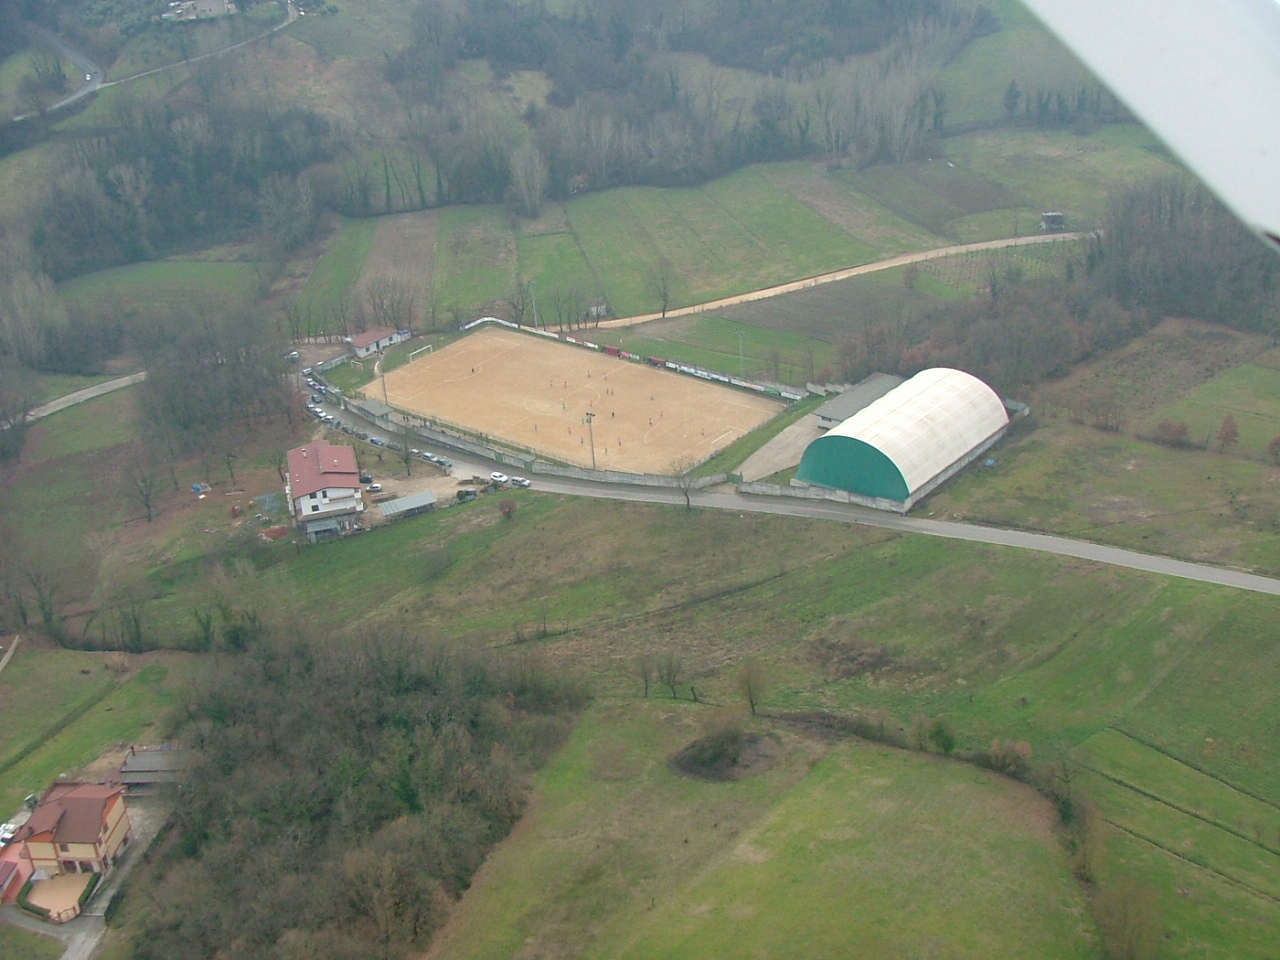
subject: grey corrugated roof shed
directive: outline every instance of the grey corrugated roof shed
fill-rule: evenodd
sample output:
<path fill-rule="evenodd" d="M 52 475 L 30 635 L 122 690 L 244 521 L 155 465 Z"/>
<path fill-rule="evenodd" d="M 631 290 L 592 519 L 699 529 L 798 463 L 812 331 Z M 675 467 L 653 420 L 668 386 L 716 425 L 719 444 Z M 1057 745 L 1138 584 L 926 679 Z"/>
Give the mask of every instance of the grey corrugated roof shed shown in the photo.
<path fill-rule="evenodd" d="M 829 427 L 844 421 L 887 394 L 904 382 L 902 378 L 884 373 L 873 373 L 820 407 L 815 412 L 816 416 Z"/>
<path fill-rule="evenodd" d="M 403 514 L 430 508 L 436 503 L 436 496 L 428 490 L 420 493 L 379 504 L 379 508 L 387 519 L 391 519 Z"/>

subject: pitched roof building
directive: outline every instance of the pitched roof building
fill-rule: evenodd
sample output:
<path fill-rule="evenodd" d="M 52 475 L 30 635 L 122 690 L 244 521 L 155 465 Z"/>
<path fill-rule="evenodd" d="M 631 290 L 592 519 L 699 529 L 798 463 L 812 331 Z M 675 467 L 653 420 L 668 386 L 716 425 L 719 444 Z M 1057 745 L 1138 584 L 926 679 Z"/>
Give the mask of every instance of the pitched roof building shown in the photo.
<path fill-rule="evenodd" d="M 383 350 L 390 346 L 408 339 L 410 335 L 408 330 L 396 330 L 389 328 L 379 328 L 354 335 L 347 340 L 357 358 L 363 358 Z"/>
<path fill-rule="evenodd" d="M 47 789 L 29 819 L 14 836 L 13 844 L 22 844 L 21 857 L 29 862 L 33 871 L 47 877 L 70 873 L 108 873 L 128 841 L 131 827 L 125 803 L 123 786 L 60 781 Z"/>
<path fill-rule="evenodd" d="M 310 534 L 309 526 L 316 526 L 341 532 L 344 517 L 348 518 L 363 511 L 364 504 L 360 494 L 359 474 L 353 448 L 318 441 L 289 451 L 286 491 L 291 513 L 296 517 L 304 532 Z M 339 520 L 337 525 L 327 521 Z"/>

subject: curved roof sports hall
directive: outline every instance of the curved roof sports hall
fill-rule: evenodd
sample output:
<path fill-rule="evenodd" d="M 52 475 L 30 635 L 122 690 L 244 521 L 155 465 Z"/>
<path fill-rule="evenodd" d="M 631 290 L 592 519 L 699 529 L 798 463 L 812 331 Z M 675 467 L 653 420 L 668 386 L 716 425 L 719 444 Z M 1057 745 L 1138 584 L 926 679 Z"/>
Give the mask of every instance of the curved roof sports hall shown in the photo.
<path fill-rule="evenodd" d="M 934 368 L 922 371 L 808 445 L 797 473 L 797 479 L 811 484 L 843 490 L 865 496 L 904 503 L 933 488 L 953 468 L 993 441 L 1010 421 L 1002 401 L 990 387 L 972 375 L 950 368 Z"/>

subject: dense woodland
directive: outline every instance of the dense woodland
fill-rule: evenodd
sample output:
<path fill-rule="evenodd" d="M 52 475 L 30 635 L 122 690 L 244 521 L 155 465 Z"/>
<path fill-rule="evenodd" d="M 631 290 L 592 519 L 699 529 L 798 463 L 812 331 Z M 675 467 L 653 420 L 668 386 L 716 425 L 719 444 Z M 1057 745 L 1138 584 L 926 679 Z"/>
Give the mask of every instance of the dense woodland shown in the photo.
<path fill-rule="evenodd" d="M 1015 270 L 992 267 L 981 296 L 915 316 L 884 318 L 865 316 L 854 323 L 857 328 L 840 346 L 845 376 L 856 379 L 878 369 L 910 374 L 933 365 L 960 366 L 1007 392 L 1066 374 L 1073 366 L 1096 353 L 1121 346 L 1168 316 L 1192 317 L 1251 332 L 1280 333 L 1280 265 L 1273 254 L 1201 186 L 1186 177 L 1176 175 L 1132 186 L 1114 195 L 1102 230 L 1082 243 L 1059 278 L 1026 280 Z"/>
<path fill-rule="evenodd" d="M 426 944 L 452 902 L 465 891 L 488 849 L 508 832 L 522 812 L 528 774 L 558 749 L 585 695 L 574 683 L 545 674 L 533 657 L 496 661 L 399 634 L 316 639 L 312 626 L 293 628 L 220 631 L 217 654 L 185 704 L 178 734 L 196 747 L 201 759 L 145 879 L 125 896 L 147 897 L 133 955 L 140 960 L 195 960 L 212 957 L 293 960 L 337 960 L 396 957 Z"/>

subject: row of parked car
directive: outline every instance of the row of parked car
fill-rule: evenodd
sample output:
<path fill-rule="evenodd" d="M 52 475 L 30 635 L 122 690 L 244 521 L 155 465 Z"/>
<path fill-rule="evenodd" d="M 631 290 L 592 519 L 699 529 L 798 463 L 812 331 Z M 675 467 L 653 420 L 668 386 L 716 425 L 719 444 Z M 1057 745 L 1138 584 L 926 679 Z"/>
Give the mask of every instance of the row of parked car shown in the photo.
<path fill-rule="evenodd" d="M 503 485 L 510 483 L 515 486 L 526 488 L 531 487 L 531 482 L 526 478 L 518 476 L 510 477 L 500 472 L 496 471 L 490 474 L 490 480 L 496 484 Z"/>

